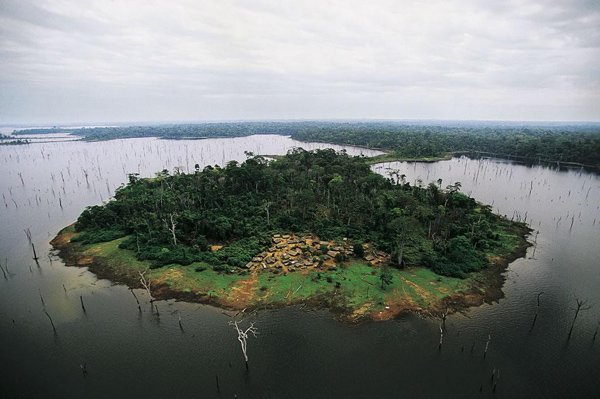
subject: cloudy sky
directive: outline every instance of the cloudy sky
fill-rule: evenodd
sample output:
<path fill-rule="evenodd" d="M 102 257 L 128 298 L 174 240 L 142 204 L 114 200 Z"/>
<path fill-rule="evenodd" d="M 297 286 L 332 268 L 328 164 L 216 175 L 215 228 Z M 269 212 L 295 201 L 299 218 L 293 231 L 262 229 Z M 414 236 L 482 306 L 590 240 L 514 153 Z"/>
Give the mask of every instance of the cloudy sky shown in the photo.
<path fill-rule="evenodd" d="M 0 0 L 0 123 L 32 123 L 235 120 L 244 119 L 328 119 L 347 118 L 531 120 L 600 120 L 600 0 L 432 0 L 428 1 L 280 0 L 213 1 L 91 0 Z"/>

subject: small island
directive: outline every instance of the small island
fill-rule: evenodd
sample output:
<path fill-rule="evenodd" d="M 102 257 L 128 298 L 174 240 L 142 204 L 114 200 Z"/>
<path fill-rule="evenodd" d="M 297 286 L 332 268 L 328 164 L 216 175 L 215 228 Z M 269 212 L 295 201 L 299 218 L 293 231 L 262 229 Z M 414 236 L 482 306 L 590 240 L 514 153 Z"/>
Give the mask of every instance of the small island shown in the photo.
<path fill-rule="evenodd" d="M 444 185 L 441 180 L 423 187 L 406 182 L 402 175 L 387 178 L 371 171 L 368 158 L 351 156 L 330 149 L 310 151 L 295 148 L 286 155 L 272 160 L 249 153 L 245 163 L 231 161 L 225 166 L 196 167 L 194 173 L 161 171 L 152 178 L 143 178 L 131 173 L 128 184 L 117 189 L 114 199 L 103 205 L 89 207 L 79 217 L 76 223 L 63 229 L 51 243 L 68 266 L 87 266 L 100 277 L 135 287 L 146 285 L 154 298 L 203 302 L 234 310 L 277 307 L 297 304 L 328 308 L 347 321 L 390 319 L 405 312 L 439 315 L 499 299 L 502 295 L 503 271 L 509 262 L 524 255 L 530 230 L 525 224 L 494 214 L 491 209 L 460 192 L 460 182 Z"/>
<path fill-rule="evenodd" d="M 0 145 L 19 145 L 30 144 L 30 141 L 26 139 L 19 138 L 12 136 L 1 134 L 0 135 Z"/>

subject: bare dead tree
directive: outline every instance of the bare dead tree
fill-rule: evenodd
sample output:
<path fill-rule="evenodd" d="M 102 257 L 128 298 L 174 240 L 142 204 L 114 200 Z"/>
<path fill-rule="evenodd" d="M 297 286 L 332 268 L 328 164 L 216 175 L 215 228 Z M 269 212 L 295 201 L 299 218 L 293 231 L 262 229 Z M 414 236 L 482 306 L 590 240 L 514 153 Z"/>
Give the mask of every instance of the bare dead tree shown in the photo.
<path fill-rule="evenodd" d="M 533 248 L 533 252 L 532 253 L 531 258 L 533 258 L 535 257 L 535 253 L 537 248 L 537 239 L 539 232 L 540 231 L 536 231 L 536 234 L 534 238 Z"/>
<path fill-rule="evenodd" d="M 134 291 L 130 287 L 130 291 L 134 297 L 137 303 L 139 312 L 141 313 L 141 306 L 139 301 Z"/>
<path fill-rule="evenodd" d="M 247 342 L 248 334 L 249 332 L 255 337 L 258 332 L 256 326 L 255 328 L 254 323 L 250 323 L 250 325 L 247 329 L 243 330 L 238 326 L 238 322 L 234 320 L 229 322 L 228 324 L 233 325 L 236 330 L 238 334 L 238 340 L 240 343 L 242 351 L 244 356 L 246 368 L 248 370 Z"/>
<path fill-rule="evenodd" d="M 33 255 L 33 259 L 36 263 L 39 268 L 39 259 L 36 253 L 35 247 L 33 242 L 32 240 L 32 236 L 31 232 L 29 228 L 25 229 L 27 230 L 24 230 L 27 237 L 28 241 L 32 247 Z"/>
<path fill-rule="evenodd" d="M 442 312 L 441 317 L 443 326 L 445 329 L 445 324 L 449 311 L 448 307 L 447 306 L 444 312 Z"/>
<path fill-rule="evenodd" d="M 178 321 L 179 327 L 182 333 L 184 333 L 185 332 L 183 327 L 182 324 L 181 314 L 179 312 L 178 317 Z"/>
<path fill-rule="evenodd" d="M 2 272 L 5 279 L 5 280 L 9 280 L 8 279 L 7 273 L 4 268 L 0 263 L 0 268 Z"/>
<path fill-rule="evenodd" d="M 164 222 L 166 227 L 171 233 L 174 246 L 177 246 L 176 230 L 176 226 L 177 224 L 174 219 L 175 215 L 170 213 L 169 218 L 170 223 L 168 223 L 166 219 L 163 219 L 163 223 Z"/>
<path fill-rule="evenodd" d="M 263 204 L 266 213 L 267 219 L 267 226 L 270 226 L 270 207 L 272 206 L 272 202 L 268 201 Z"/>
<path fill-rule="evenodd" d="M 440 324 L 439 327 L 440 334 L 440 338 L 438 348 L 439 351 L 441 351 L 443 342 L 443 331 L 442 324 Z"/>
<path fill-rule="evenodd" d="M 596 330 L 595 330 L 592 341 L 595 342 L 598 332 L 600 325 L 600 320 L 597 324 Z"/>
<path fill-rule="evenodd" d="M 544 293 L 543 291 L 537 294 L 537 307 L 535 315 L 529 331 L 530 332 L 532 331 L 534 327 L 537 320 L 538 314 L 539 314 L 540 300 L 541 295 L 545 294 Z"/>
<path fill-rule="evenodd" d="M 56 335 L 57 332 L 55 326 L 51 317 L 46 310 L 47 309 L 43 309 L 43 311 L 48 318 L 51 324 L 55 335 Z"/>
<path fill-rule="evenodd" d="M 147 270 L 143 272 L 139 271 L 140 278 L 139 280 L 141 284 L 148 294 L 152 303 L 153 297 L 151 291 L 151 281 L 146 279 L 145 276 Z"/>
<path fill-rule="evenodd" d="M 588 301 L 587 299 L 583 299 L 575 298 L 576 304 L 575 313 L 574 318 L 571 325 L 568 336 L 568 340 L 570 340 L 575 323 L 580 311 L 583 311 L 591 309 L 591 305 L 588 305 Z"/>
<path fill-rule="evenodd" d="M 83 299 L 81 294 L 80 296 L 80 300 L 82 309 L 84 314 L 87 314 L 86 309 L 84 305 Z"/>
<path fill-rule="evenodd" d="M 486 358 L 487 354 L 487 353 L 491 339 L 491 334 L 488 334 L 488 339 L 487 339 L 484 351 L 484 359 Z"/>

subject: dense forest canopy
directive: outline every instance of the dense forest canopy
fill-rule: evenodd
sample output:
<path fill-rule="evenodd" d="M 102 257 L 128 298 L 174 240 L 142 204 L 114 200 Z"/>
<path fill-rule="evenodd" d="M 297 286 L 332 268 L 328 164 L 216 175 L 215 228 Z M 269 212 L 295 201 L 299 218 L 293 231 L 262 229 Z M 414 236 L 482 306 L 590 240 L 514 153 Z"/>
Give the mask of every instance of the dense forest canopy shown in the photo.
<path fill-rule="evenodd" d="M 216 271 L 242 267 L 254 256 L 270 244 L 272 235 L 279 233 L 313 234 L 324 240 L 342 240 L 346 238 L 357 244 L 369 242 L 376 248 L 392 255 L 392 262 L 399 266 L 424 265 L 441 274 L 457 276 L 483 268 L 489 263 L 486 254 L 503 244 L 503 239 L 524 227 L 494 214 L 484 206 L 460 192 L 460 183 L 445 184 L 441 181 L 424 187 L 410 185 L 402 175 L 386 178 L 370 170 L 365 157 L 353 157 L 330 149 L 311 152 L 295 148 L 285 156 L 271 161 L 252 154 L 241 164 L 231 160 L 225 167 L 209 166 L 190 174 L 161 172 L 153 178 L 140 178 L 132 173 L 128 184 L 117 189 L 114 199 L 103 205 L 89 207 L 80 216 L 75 226 L 82 233 L 76 238 L 84 244 L 111 240 L 127 236 L 121 247 L 135 251 L 138 259 L 151 259 L 156 268 L 172 263 L 186 265 L 196 261 L 208 262 Z M 210 251 L 210 243 L 223 243 L 226 247 L 216 252 Z"/>
<path fill-rule="evenodd" d="M 478 122 L 396 122 L 390 121 L 346 122 L 306 121 L 302 122 L 225 122 L 148 126 L 139 126 L 33 129 L 16 131 L 15 134 L 37 134 L 66 132 L 81 136 L 88 140 L 105 140 L 118 138 L 157 137 L 173 139 L 247 136 L 254 134 L 270 134 L 289 135 L 293 138 L 304 141 L 316 141 L 364 146 L 395 151 L 398 156 L 407 158 L 438 157 L 453 153 L 487 153 L 502 157 L 518 157 L 534 161 L 571 162 L 600 167 L 600 124 L 564 124 L 544 123 L 534 124 Z"/>

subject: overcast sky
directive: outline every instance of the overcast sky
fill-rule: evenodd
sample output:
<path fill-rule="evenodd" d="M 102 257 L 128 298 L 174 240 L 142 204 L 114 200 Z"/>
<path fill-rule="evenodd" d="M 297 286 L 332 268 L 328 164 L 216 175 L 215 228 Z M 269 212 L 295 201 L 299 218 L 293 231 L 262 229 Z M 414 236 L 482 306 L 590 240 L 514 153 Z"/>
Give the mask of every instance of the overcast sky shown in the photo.
<path fill-rule="evenodd" d="M 362 1 L 248 0 L 244 1 L 54 0 L 0 0 L 0 123 L 41 123 L 143 121 L 182 121 L 258 119 L 326 119 L 347 118 L 533 120 L 600 120 L 600 0 L 498 0 Z"/>

